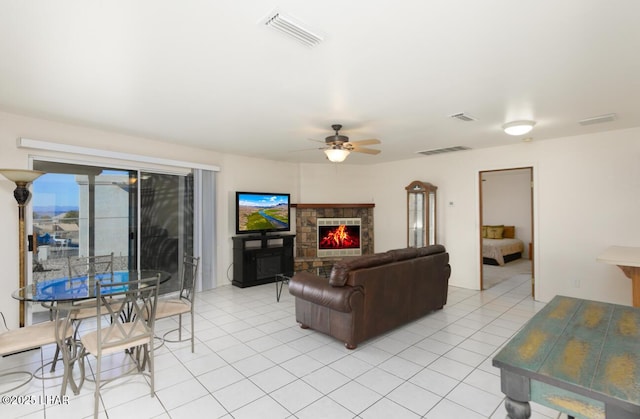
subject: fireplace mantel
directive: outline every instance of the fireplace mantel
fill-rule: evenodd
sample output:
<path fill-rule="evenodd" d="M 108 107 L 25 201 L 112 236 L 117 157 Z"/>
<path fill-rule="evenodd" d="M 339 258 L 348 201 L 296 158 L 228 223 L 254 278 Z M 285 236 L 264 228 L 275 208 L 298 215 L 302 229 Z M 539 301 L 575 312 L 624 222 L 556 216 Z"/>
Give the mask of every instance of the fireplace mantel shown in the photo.
<path fill-rule="evenodd" d="M 318 204 L 320 203 L 312 204 L 295 204 L 291 204 L 291 207 L 303 209 L 316 208 L 372 208 L 376 205 L 372 203 L 356 203 L 348 204 L 350 203 L 332 204 Z"/>

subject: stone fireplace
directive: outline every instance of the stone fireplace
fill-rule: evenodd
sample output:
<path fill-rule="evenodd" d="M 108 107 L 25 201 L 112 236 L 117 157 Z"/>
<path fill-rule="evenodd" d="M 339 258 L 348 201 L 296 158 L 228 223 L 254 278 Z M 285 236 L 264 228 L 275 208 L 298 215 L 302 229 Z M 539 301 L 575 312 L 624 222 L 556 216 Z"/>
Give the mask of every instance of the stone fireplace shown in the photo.
<path fill-rule="evenodd" d="M 337 256 L 318 257 L 318 219 L 334 218 L 339 219 L 360 219 L 360 250 L 362 254 L 374 254 L 373 214 L 374 204 L 291 204 L 296 210 L 296 239 L 294 269 L 297 271 L 330 266 L 344 256 Z"/>

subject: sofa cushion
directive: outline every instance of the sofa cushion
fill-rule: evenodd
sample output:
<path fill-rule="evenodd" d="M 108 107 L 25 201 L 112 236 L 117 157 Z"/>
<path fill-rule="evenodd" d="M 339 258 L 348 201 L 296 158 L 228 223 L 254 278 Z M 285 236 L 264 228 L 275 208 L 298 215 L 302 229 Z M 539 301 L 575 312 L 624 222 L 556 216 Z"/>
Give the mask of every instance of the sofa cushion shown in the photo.
<path fill-rule="evenodd" d="M 393 262 L 394 260 L 391 254 L 385 253 L 379 253 L 381 254 L 366 255 L 343 260 L 336 263 L 333 267 L 330 275 L 329 282 L 330 285 L 336 287 L 340 287 L 344 286 L 347 280 L 347 277 L 350 271 L 363 268 L 373 267 Z"/>
<path fill-rule="evenodd" d="M 445 252 L 445 248 L 444 246 L 439 244 L 434 244 L 436 245 L 431 245 L 419 248 L 416 249 L 418 254 L 417 257 L 421 257 L 439 253 L 443 253 Z"/>
<path fill-rule="evenodd" d="M 391 255 L 394 261 L 400 261 L 414 258 L 418 256 L 418 252 L 416 248 L 404 248 L 400 249 L 388 250 L 387 254 Z"/>

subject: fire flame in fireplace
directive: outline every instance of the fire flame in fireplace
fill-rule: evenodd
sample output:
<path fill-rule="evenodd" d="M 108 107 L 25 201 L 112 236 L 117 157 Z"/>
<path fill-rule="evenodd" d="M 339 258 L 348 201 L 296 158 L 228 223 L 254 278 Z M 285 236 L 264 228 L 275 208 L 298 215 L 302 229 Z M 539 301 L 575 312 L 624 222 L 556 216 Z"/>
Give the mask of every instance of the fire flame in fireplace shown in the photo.
<path fill-rule="evenodd" d="M 351 235 L 346 225 L 340 225 L 335 228 L 328 231 L 324 237 L 320 240 L 319 247 L 322 248 L 359 248 L 359 237 L 356 235 Z"/>

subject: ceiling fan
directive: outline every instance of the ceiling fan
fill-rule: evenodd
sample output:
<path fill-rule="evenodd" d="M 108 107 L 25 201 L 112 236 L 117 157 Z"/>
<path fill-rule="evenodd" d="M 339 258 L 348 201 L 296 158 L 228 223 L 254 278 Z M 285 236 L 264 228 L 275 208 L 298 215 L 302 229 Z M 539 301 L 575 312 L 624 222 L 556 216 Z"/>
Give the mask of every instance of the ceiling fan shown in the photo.
<path fill-rule="evenodd" d="M 321 148 L 325 153 L 331 162 L 343 162 L 351 152 L 357 152 L 375 155 L 380 153 L 380 150 L 361 147 L 367 145 L 379 144 L 382 142 L 377 139 L 370 139 L 355 141 L 349 141 L 349 137 L 339 134 L 340 129 L 342 129 L 342 125 L 338 124 L 333 124 L 332 128 L 335 132 L 335 134 L 325 138 L 325 147 Z"/>

